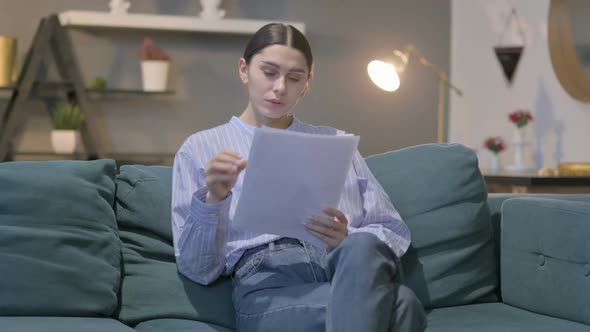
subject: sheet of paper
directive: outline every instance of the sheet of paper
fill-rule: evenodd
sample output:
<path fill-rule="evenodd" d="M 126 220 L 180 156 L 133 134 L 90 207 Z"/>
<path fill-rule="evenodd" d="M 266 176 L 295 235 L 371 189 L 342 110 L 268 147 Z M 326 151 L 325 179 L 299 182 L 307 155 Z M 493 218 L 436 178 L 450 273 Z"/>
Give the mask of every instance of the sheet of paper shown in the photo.
<path fill-rule="evenodd" d="M 352 163 L 352 159 L 360 138 L 352 135 L 336 136 L 311 134 L 271 128 L 263 127 L 256 130 L 250 150 L 248 164 L 244 174 L 243 187 L 235 212 L 232 226 L 236 229 L 262 234 L 272 234 L 304 240 L 324 248 L 324 243 L 310 234 L 303 225 L 311 215 L 326 215 L 322 210 L 327 207 L 337 208 L 346 177 Z"/>

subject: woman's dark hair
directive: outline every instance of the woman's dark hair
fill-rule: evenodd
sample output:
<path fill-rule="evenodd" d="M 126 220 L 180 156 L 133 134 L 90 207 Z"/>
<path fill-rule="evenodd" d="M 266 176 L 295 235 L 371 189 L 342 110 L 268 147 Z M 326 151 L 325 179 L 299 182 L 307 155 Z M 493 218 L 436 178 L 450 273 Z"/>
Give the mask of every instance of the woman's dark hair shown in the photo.
<path fill-rule="evenodd" d="M 310 45 L 303 33 L 291 25 L 287 25 L 279 23 L 270 23 L 259 29 L 252 37 L 246 46 L 243 56 L 247 64 L 250 64 L 251 58 L 268 46 L 275 45 L 282 45 L 289 46 L 300 51 L 305 57 L 309 71 L 310 71 L 313 63 L 313 57 Z"/>

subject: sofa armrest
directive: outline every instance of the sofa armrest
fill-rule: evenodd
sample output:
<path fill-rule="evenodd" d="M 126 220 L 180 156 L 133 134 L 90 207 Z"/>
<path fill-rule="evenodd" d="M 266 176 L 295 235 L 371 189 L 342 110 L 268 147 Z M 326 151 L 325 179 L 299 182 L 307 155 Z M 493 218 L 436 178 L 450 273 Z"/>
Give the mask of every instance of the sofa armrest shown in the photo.
<path fill-rule="evenodd" d="M 503 301 L 507 304 L 531 311 L 590 325 L 590 203 L 543 198 L 526 197 L 506 200 L 502 205 L 501 238 L 501 277 Z"/>

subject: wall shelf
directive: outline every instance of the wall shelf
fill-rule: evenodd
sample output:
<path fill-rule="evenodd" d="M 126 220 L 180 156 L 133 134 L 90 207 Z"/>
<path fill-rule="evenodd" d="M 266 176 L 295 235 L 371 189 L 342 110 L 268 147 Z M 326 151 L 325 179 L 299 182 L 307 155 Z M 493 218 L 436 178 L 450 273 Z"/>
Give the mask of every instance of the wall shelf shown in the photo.
<path fill-rule="evenodd" d="M 229 19 L 225 18 L 217 20 L 207 20 L 196 17 L 173 15 L 137 14 L 124 14 L 118 15 L 105 12 L 91 11 L 66 11 L 59 14 L 59 19 L 62 26 L 100 27 L 107 28 L 122 28 L 133 29 L 156 30 L 183 31 L 191 32 L 212 33 L 247 35 L 255 33 L 260 27 L 273 21 L 245 19 Z M 292 25 L 304 33 L 305 31 L 305 24 L 301 22 L 281 22 Z"/>
<path fill-rule="evenodd" d="M 31 96 L 37 98 L 58 98 L 63 97 L 67 94 L 73 92 L 75 88 L 74 84 L 70 82 L 45 82 L 35 81 L 32 86 Z M 163 95 L 172 95 L 176 92 L 172 90 L 158 91 L 146 91 L 141 89 L 115 88 L 117 87 L 101 89 L 89 88 L 87 87 L 83 90 L 91 97 L 118 96 L 122 96 Z M 15 86 L 10 86 L 8 87 L 0 87 L 0 99 L 5 99 L 9 98 L 17 87 Z"/>

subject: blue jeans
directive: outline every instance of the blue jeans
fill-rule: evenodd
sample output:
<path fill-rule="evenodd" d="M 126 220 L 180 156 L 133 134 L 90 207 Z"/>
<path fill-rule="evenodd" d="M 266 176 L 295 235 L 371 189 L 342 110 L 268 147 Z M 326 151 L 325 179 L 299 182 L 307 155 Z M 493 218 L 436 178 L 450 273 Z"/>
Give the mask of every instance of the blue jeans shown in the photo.
<path fill-rule="evenodd" d="M 308 243 L 293 239 L 285 238 L 247 250 L 237 264 L 233 278 L 233 300 L 236 311 L 237 331 L 270 331 L 274 332 L 301 331 L 335 331 L 339 332 L 354 331 L 425 331 L 426 319 L 422 305 L 410 289 L 400 284 L 401 274 L 399 261 L 389 247 L 375 236 L 368 233 L 356 233 L 350 235 L 335 249 L 327 255 Z"/>

